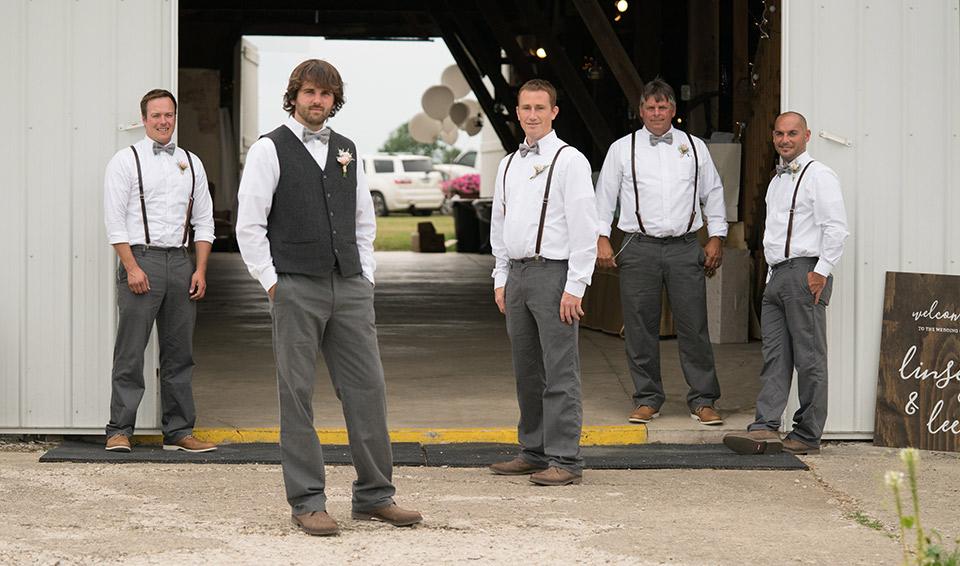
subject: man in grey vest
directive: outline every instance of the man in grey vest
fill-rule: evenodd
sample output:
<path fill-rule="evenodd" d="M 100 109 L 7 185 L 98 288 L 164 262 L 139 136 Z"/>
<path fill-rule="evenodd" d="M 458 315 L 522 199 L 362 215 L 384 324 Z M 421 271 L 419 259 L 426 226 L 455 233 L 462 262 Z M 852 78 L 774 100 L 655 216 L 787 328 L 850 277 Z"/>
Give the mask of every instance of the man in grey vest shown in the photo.
<path fill-rule="evenodd" d="M 338 523 L 326 513 L 324 460 L 313 420 L 312 398 L 318 355 L 322 353 L 343 409 L 357 480 L 353 483 L 352 518 L 360 520 L 380 520 L 396 526 L 408 526 L 422 521 L 421 514 L 398 507 L 393 499 L 391 443 L 386 422 L 385 386 L 375 325 L 373 243 L 376 232 L 373 204 L 354 142 L 324 126 L 344 104 L 343 83 L 338 71 L 326 61 L 309 59 L 292 71 L 284 98 L 284 108 L 290 115 L 286 123 L 261 138 L 249 149 L 240 188 L 237 233 L 241 254 L 251 274 L 259 281 L 270 297 L 280 408 L 280 441 L 283 476 L 294 523 L 311 535 L 337 535 Z"/>
<path fill-rule="evenodd" d="M 164 450 L 203 452 L 215 450 L 216 446 L 192 436 L 196 415 L 191 384 L 193 369 L 192 344 L 196 313 L 196 302 L 204 296 L 206 267 L 214 236 L 211 199 L 203 166 L 198 158 L 171 141 L 176 125 L 177 105 L 173 94 L 163 89 L 154 89 L 145 94 L 139 103 L 146 136 L 137 143 L 118 152 L 106 167 L 104 190 L 104 218 L 108 239 L 120 259 L 117 275 L 118 324 L 113 363 L 110 420 L 106 427 L 106 451 L 129 452 L 138 408 L 145 390 L 143 370 L 145 349 L 155 321 L 160 345 L 159 373 Z M 187 249 L 190 226 L 195 232 L 196 268 L 191 261 Z"/>
<path fill-rule="evenodd" d="M 773 142 L 781 160 L 766 192 L 767 210 L 763 243 L 765 258 L 769 266 L 762 302 L 761 321 L 764 363 L 760 377 L 762 388 L 756 403 L 756 418 L 746 432 L 727 434 L 723 444 L 738 454 L 773 454 L 782 450 L 796 454 L 819 454 L 820 441 L 827 414 L 827 364 L 826 309 L 832 293 L 833 279 L 831 272 L 842 254 L 844 241 L 849 234 L 839 178 L 829 167 L 812 159 L 805 149 L 811 136 L 805 118 L 797 112 L 785 112 L 777 118 L 773 132 Z M 800 406 L 793 417 L 793 429 L 782 441 L 778 432 L 789 394 L 795 367 Z"/>

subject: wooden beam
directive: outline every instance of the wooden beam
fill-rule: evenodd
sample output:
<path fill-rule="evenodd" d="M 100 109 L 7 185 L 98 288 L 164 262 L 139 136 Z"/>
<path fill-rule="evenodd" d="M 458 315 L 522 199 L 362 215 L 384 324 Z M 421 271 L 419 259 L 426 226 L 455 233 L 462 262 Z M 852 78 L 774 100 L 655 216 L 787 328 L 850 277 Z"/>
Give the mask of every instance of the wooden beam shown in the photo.
<path fill-rule="evenodd" d="M 526 25 L 533 31 L 538 41 L 547 53 L 546 61 L 559 79 L 561 86 L 570 98 L 584 122 L 595 144 L 603 153 L 616 138 L 583 82 L 577 67 L 572 64 L 561 43 L 545 22 L 544 16 L 536 3 L 532 0 L 514 0 Z M 586 153 L 585 148 L 579 148 Z"/>
<path fill-rule="evenodd" d="M 519 77 L 521 83 L 530 80 L 536 76 L 533 66 L 529 60 L 529 54 L 525 53 L 518 43 L 514 34 L 504 18 L 500 9 L 481 9 L 480 12 L 486 21 L 499 45 L 503 48 L 510 63 Z"/>
<path fill-rule="evenodd" d="M 634 65 L 627 54 L 607 17 L 596 0 L 572 0 L 581 17 L 625 95 L 631 108 L 638 108 L 643 87 L 643 82 Z"/>
<path fill-rule="evenodd" d="M 684 129 L 694 135 L 704 136 L 715 130 L 718 124 L 719 103 L 717 97 L 706 94 L 719 91 L 719 0 L 688 0 L 689 4 L 688 36 L 689 40 L 687 81 L 690 86 L 692 100 L 701 100 L 700 104 L 688 109 Z"/>
<path fill-rule="evenodd" d="M 505 116 L 496 109 L 495 104 L 482 80 L 480 73 L 457 34 L 453 31 L 454 25 L 447 15 L 436 9 L 432 14 L 441 32 L 442 37 L 450 52 L 478 100 L 486 116 L 498 137 L 505 151 L 510 152 L 516 149 L 519 140 L 508 125 Z"/>
<path fill-rule="evenodd" d="M 508 109 L 512 106 L 516 97 L 516 90 L 509 86 L 502 74 L 499 53 L 491 54 L 490 48 L 492 44 L 483 40 L 474 21 L 468 21 L 462 2 L 456 8 L 451 0 L 445 1 L 453 20 L 458 28 L 458 34 L 466 49 L 472 56 L 482 75 L 488 77 L 493 85 L 496 99 Z"/>

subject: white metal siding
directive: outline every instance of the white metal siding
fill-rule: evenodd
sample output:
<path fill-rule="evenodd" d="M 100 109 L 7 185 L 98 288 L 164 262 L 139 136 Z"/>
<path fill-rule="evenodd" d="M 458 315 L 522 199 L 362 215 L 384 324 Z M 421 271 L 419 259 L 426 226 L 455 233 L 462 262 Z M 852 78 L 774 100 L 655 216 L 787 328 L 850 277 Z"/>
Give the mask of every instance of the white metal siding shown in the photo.
<path fill-rule="evenodd" d="M 834 294 L 828 313 L 830 396 L 826 433 L 834 435 L 871 434 L 874 427 L 876 391 L 885 271 L 960 274 L 960 233 L 956 220 L 960 212 L 960 8 L 956 0 L 879 1 L 824 0 L 816 2 L 788 1 L 783 7 L 782 109 L 799 111 L 807 117 L 812 133 L 810 155 L 832 167 L 840 175 L 851 234 L 836 270 Z M 852 148 L 817 137 L 822 129 L 853 141 Z"/>
<path fill-rule="evenodd" d="M 116 325 L 115 292 L 115 255 L 106 242 L 102 210 L 103 170 L 113 153 L 143 136 L 142 127 L 120 132 L 117 125 L 139 121 L 138 99 L 150 88 L 161 87 L 176 91 L 176 0 L 47 0 L 43 2 L 5 2 L 0 10 L 0 49 L 6 59 L 0 89 L 0 105 L 8 111 L 4 136 L 0 137 L 0 170 L 4 171 L 4 205 L 0 214 L 0 264 L 9 270 L 0 279 L 0 426 L 1 430 L 101 430 L 108 417 L 112 344 Z M 155 379 L 150 379 L 137 425 L 148 429 L 157 427 Z M 147 376 L 156 374 L 151 362 Z"/>

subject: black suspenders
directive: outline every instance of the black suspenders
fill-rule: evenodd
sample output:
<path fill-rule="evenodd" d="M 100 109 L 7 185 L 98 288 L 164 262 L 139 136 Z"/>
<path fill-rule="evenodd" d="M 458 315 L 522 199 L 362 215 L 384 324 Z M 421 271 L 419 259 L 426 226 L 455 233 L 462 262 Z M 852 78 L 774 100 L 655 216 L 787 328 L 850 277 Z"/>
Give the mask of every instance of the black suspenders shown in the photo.
<path fill-rule="evenodd" d="M 151 243 L 149 232 L 145 202 L 141 164 L 139 158 L 138 153 L 133 145 L 129 146 L 133 152 L 135 159 L 137 169 L 142 220 L 144 231 L 146 244 L 148 248 Z M 181 243 L 182 247 L 187 241 L 196 185 L 196 178 L 191 156 L 189 151 L 185 150 L 191 174 L 192 184 L 188 205 L 183 237 Z"/>
<path fill-rule="evenodd" d="M 815 161 L 811 160 L 804 168 L 801 172 L 800 176 L 795 186 L 791 203 L 785 248 L 785 258 L 789 260 L 790 254 L 790 248 L 794 216 L 798 191 L 804 175 L 808 168 Z"/>
<path fill-rule="evenodd" d="M 638 221 L 640 232 L 646 234 L 642 221 L 639 206 L 639 195 L 637 179 L 636 160 L 636 131 L 631 133 L 631 161 L 632 175 L 635 199 L 635 213 Z M 698 185 L 699 177 L 699 161 L 696 146 L 689 133 L 684 132 L 687 136 L 691 146 L 695 163 L 695 171 L 692 209 L 686 232 L 690 231 L 696 214 Z"/>
<path fill-rule="evenodd" d="M 570 145 L 566 144 L 558 149 L 549 167 L 548 175 L 544 192 L 543 203 L 539 223 L 535 252 L 535 258 L 539 260 L 545 221 L 553 175 L 560 152 Z M 509 158 L 504 170 L 503 177 L 503 201 L 504 217 L 506 214 L 506 175 L 513 158 L 517 152 L 514 152 Z"/>

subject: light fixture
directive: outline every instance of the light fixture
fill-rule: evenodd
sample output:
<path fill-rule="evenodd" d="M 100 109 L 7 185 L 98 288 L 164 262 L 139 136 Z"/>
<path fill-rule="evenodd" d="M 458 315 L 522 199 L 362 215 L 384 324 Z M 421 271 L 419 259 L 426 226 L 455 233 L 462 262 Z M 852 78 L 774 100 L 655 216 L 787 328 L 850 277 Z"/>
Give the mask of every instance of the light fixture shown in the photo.
<path fill-rule="evenodd" d="M 677 123 L 680 124 L 682 123 L 682 118 L 677 118 Z"/>
<path fill-rule="evenodd" d="M 537 57 L 541 59 L 545 59 L 547 55 L 545 50 L 541 47 L 538 47 L 535 53 Z"/>
<path fill-rule="evenodd" d="M 617 10 L 622 13 L 625 12 L 628 8 L 628 2 L 625 0 L 618 0 L 615 5 Z"/>

